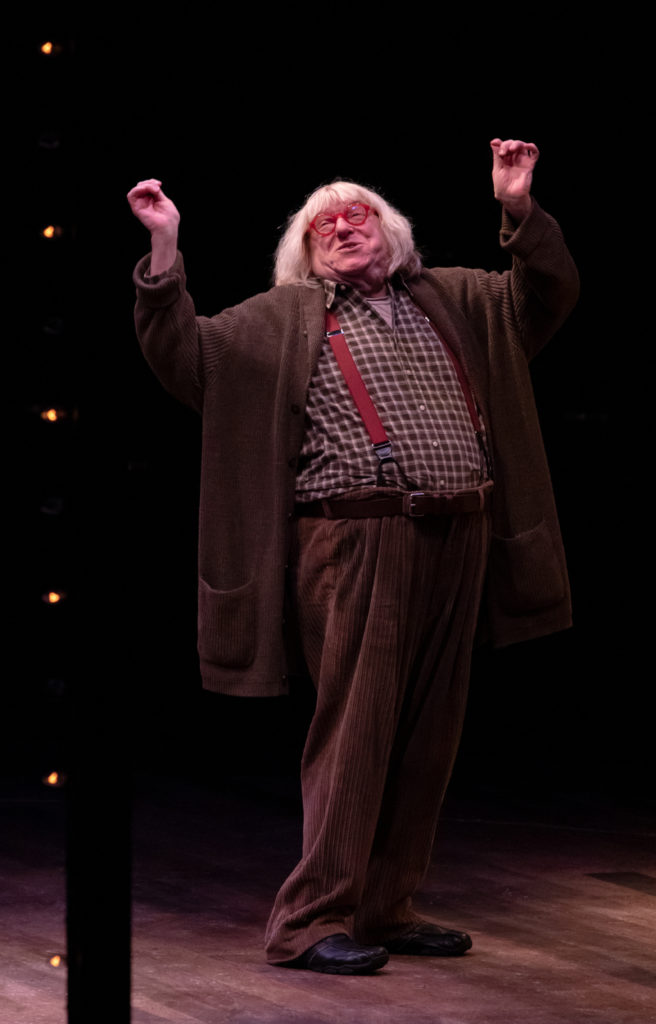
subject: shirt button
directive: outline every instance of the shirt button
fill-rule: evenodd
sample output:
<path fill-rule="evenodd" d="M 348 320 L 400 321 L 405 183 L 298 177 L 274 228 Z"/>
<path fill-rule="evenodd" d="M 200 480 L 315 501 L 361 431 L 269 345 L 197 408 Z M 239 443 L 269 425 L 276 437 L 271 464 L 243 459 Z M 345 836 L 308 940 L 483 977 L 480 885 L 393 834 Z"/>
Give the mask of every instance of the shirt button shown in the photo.
<path fill-rule="evenodd" d="M 420 404 L 419 408 L 421 411 L 425 411 L 425 406 L 424 404 Z"/>

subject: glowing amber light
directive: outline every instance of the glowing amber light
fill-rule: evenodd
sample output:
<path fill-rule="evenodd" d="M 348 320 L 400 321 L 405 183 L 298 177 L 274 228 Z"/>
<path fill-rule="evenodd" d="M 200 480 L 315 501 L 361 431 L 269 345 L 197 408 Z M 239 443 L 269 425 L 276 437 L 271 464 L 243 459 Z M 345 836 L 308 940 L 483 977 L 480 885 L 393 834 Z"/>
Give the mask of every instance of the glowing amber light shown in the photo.
<path fill-rule="evenodd" d="M 51 407 L 46 408 L 34 407 L 33 411 L 43 420 L 50 423 L 54 423 L 64 420 L 70 420 L 74 422 L 78 420 L 79 413 L 77 409 L 73 408 L 66 409 L 61 407 Z"/>
<path fill-rule="evenodd" d="M 54 967 L 60 967 L 63 961 L 62 955 L 56 954 L 51 957 L 49 961 L 50 965 Z"/>
<path fill-rule="evenodd" d="M 66 782 L 66 777 L 58 771 L 53 771 L 42 779 L 42 783 L 52 788 L 60 788 L 64 786 Z"/>
<path fill-rule="evenodd" d="M 46 41 L 41 45 L 40 49 L 43 54 L 48 55 L 52 54 L 54 48 L 52 41 Z"/>
<path fill-rule="evenodd" d="M 49 240 L 56 238 L 61 238 L 63 235 L 63 230 L 62 226 L 54 224 L 49 224 L 41 229 L 41 236 L 46 239 Z"/>
<path fill-rule="evenodd" d="M 49 591 L 43 595 L 42 600 L 46 603 L 52 605 L 60 603 L 64 599 L 66 595 L 62 592 L 53 591 Z"/>

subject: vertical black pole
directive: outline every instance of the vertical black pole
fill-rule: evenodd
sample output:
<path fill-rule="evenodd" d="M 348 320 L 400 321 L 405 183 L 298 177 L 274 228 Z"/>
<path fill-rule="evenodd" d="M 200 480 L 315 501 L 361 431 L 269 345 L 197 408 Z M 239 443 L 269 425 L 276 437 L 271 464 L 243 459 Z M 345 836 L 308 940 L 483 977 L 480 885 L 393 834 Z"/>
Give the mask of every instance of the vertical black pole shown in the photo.
<path fill-rule="evenodd" d="M 117 755 L 106 743 L 83 742 L 76 748 L 68 779 L 67 893 L 68 1024 L 129 1024 L 131 980 L 131 808 L 129 778 Z"/>
<path fill-rule="evenodd" d="M 102 544 L 110 523 L 87 509 L 84 545 L 90 553 L 91 571 L 84 573 L 85 608 L 79 617 L 78 666 L 71 693 L 67 785 L 67 898 L 68 1024 L 129 1024 L 131 984 L 131 785 L 131 732 L 125 659 L 121 639 L 119 603 L 109 562 L 115 555 L 113 545 Z M 99 547 L 111 556 L 96 557 Z M 94 588 L 90 577 L 96 577 Z"/>
<path fill-rule="evenodd" d="M 121 447 L 113 426 L 106 437 L 101 416 L 87 428 L 92 442 L 88 448 L 79 543 L 86 555 L 81 569 L 80 592 L 83 598 L 77 619 L 79 630 L 75 643 L 76 673 L 72 689 L 69 728 L 67 871 L 68 1024 L 130 1024 L 131 966 L 132 761 L 134 693 L 130 646 L 131 625 L 126 609 L 125 581 L 129 578 L 124 547 L 129 524 L 125 522 L 120 459 L 114 450 Z"/>

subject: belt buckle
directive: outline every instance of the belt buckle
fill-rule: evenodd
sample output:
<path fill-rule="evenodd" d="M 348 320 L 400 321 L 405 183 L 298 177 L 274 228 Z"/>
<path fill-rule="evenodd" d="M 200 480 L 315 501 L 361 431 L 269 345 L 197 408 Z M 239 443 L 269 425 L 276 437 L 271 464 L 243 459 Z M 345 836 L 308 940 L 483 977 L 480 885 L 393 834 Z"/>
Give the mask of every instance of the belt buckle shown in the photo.
<path fill-rule="evenodd" d="M 406 513 L 409 517 L 418 518 L 423 517 L 426 513 L 414 511 L 416 500 L 421 497 L 425 496 L 425 492 L 421 491 L 413 491 L 408 494 L 406 499 L 407 509 Z"/>

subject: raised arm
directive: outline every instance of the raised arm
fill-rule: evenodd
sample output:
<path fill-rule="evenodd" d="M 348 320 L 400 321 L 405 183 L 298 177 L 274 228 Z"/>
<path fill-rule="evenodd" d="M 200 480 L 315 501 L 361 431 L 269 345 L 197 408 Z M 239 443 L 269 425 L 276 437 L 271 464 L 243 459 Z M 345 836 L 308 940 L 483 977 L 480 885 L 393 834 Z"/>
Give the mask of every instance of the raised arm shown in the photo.
<path fill-rule="evenodd" d="M 151 254 L 140 260 L 132 276 L 136 287 L 135 325 L 137 336 L 146 359 L 165 388 L 186 404 L 199 411 L 202 407 L 204 366 L 211 343 L 203 346 L 200 328 L 193 301 L 187 291 L 182 255 L 177 251 L 179 214 L 175 204 L 163 193 L 159 179 L 147 179 L 138 183 L 127 195 L 132 212 L 151 234 Z"/>
<path fill-rule="evenodd" d="M 128 194 L 127 198 L 133 213 L 151 233 L 151 259 L 150 272 L 151 276 L 158 275 L 170 269 L 176 258 L 180 215 L 174 204 L 162 191 L 161 182 L 157 179 L 148 179 L 138 183 Z"/>

